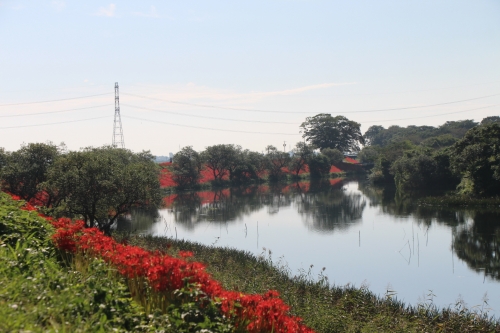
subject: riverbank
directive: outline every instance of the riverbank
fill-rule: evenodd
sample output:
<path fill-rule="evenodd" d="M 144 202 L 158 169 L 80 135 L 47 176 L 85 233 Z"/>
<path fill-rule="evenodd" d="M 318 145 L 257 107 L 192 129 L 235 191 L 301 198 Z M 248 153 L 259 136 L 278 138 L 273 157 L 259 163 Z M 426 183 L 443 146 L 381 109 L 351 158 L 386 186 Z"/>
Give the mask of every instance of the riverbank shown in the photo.
<path fill-rule="evenodd" d="M 392 291 L 388 290 L 385 295 L 379 296 L 373 294 L 367 287 L 339 286 L 331 286 L 324 275 L 312 276 L 309 270 L 293 274 L 287 266 L 281 262 L 272 262 L 270 253 L 265 253 L 259 258 L 249 253 L 232 249 L 207 246 L 182 240 L 175 240 L 170 238 L 130 235 L 126 237 L 128 242 L 151 250 L 176 251 L 181 250 L 194 252 L 194 259 L 206 263 L 209 271 L 224 287 L 248 293 L 260 293 L 265 290 L 274 289 L 278 291 L 285 302 L 290 305 L 292 314 L 303 318 L 305 324 L 318 332 L 500 332 L 500 323 L 481 311 L 471 311 L 458 303 L 452 309 L 437 309 L 430 299 L 422 304 L 412 306 L 398 301 Z"/>
<path fill-rule="evenodd" d="M 54 228 L 34 211 L 20 210 L 23 203 L 12 200 L 8 195 L 0 192 L 0 332 L 11 332 L 154 332 L 162 328 L 166 332 L 176 332 L 168 326 L 168 317 L 160 313 L 153 313 L 149 317 L 140 306 L 133 302 L 123 280 L 117 277 L 113 270 L 100 260 L 93 260 L 85 270 L 79 270 L 61 257 L 51 238 Z"/>
<path fill-rule="evenodd" d="M 303 325 L 300 319 L 289 315 L 289 308 L 275 291 L 269 290 L 259 295 L 226 290 L 206 272 L 204 264 L 188 259 L 193 255 L 188 251 L 173 253 L 162 251 L 149 252 L 141 248 L 117 242 L 95 228 L 86 228 L 83 221 L 72 221 L 66 218 L 53 219 L 38 213 L 36 208 L 16 197 L 0 193 L 0 240 L 2 247 L 0 265 L 0 304 L 6 304 L 11 311 L 5 311 L 0 324 L 7 331 L 77 331 L 160 332 L 204 332 L 265 333 L 269 332 L 296 333 L 314 333 Z"/>

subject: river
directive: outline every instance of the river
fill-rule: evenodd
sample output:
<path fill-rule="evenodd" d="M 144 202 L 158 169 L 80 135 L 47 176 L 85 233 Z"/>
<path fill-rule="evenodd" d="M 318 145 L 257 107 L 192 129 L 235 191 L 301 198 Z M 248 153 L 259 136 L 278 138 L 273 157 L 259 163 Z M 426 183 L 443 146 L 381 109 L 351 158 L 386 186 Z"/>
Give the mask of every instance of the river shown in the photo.
<path fill-rule="evenodd" d="M 393 294 L 398 299 L 415 306 L 419 303 L 433 304 L 439 307 L 456 307 L 461 304 L 478 311 L 487 311 L 489 315 L 500 317 L 500 208 L 484 210 L 464 209 L 460 210 L 418 206 L 412 197 L 396 197 L 393 192 L 372 187 L 362 181 L 333 179 L 319 183 L 299 183 L 270 187 L 265 185 L 242 188 L 169 195 L 164 199 L 168 208 L 160 209 L 157 214 L 134 212 L 128 220 L 120 220 L 120 228 L 131 228 L 140 233 L 186 239 L 208 245 L 225 246 L 268 256 L 270 250 L 273 261 L 286 263 L 292 275 L 301 270 L 310 271 L 314 277 L 325 268 L 324 274 L 336 285 L 366 286 L 377 295 Z"/>

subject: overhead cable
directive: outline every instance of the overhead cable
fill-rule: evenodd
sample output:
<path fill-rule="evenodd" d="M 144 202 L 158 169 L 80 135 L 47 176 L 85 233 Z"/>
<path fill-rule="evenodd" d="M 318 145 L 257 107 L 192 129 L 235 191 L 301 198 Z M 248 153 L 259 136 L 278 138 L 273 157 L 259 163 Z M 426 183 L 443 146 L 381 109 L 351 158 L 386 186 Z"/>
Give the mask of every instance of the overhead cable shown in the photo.
<path fill-rule="evenodd" d="M 106 104 L 102 105 L 87 107 L 71 109 L 44 112 L 34 113 L 10 115 L 0 115 L 0 117 L 20 117 L 25 116 L 40 115 L 56 113 L 66 112 L 79 110 L 96 108 L 114 105 L 115 104 Z"/>
<path fill-rule="evenodd" d="M 0 129 L 10 129 L 15 128 L 34 127 L 43 126 L 54 125 L 70 123 L 86 121 L 90 120 L 101 119 L 105 118 L 112 117 L 110 114 L 109 116 L 105 116 L 90 118 L 82 119 L 78 120 L 66 121 L 49 123 L 39 124 L 28 125 L 12 126 L 4 127 L 0 127 Z"/>
<path fill-rule="evenodd" d="M 137 120 L 156 123 L 164 124 L 173 126 L 200 129 L 216 131 L 225 132 L 241 133 L 256 134 L 279 135 L 301 135 L 297 133 L 287 133 L 265 132 L 257 132 L 249 131 L 231 130 L 212 128 L 195 126 L 178 124 L 174 123 L 158 121 L 159 120 L 153 120 L 128 116 L 121 114 L 122 118 L 134 119 Z"/>
<path fill-rule="evenodd" d="M 212 105 L 191 103 L 162 99 L 127 93 L 122 93 L 123 95 L 127 95 L 147 99 L 161 101 L 176 104 L 186 105 L 217 109 L 226 110 L 268 113 L 274 113 L 297 114 L 307 114 L 318 113 L 316 112 L 306 112 L 284 111 L 279 111 L 265 110 L 255 109 L 239 108 L 218 106 Z M 500 93 L 496 94 L 461 100 L 427 105 L 394 108 L 384 109 L 360 110 L 350 111 L 345 111 L 341 112 L 342 114 L 353 113 L 382 112 L 389 111 L 404 110 L 415 109 L 446 105 L 459 103 L 476 100 L 483 99 L 500 95 Z"/>
<path fill-rule="evenodd" d="M 63 99 L 49 100 L 40 101 L 30 102 L 16 103 L 4 104 L 0 104 L 0 107 L 9 106 L 23 105 L 32 104 L 46 103 L 63 101 L 79 99 L 83 99 L 86 98 L 100 96 L 113 94 L 111 93 L 105 93 L 101 94 L 97 94 L 84 96 L 68 98 Z"/>
<path fill-rule="evenodd" d="M 373 123 L 389 121 L 407 120 L 425 118 L 436 117 L 445 115 L 461 113 L 478 110 L 489 108 L 496 106 L 499 106 L 500 104 L 494 104 L 496 105 L 491 105 L 489 106 L 471 109 L 453 112 L 444 113 L 440 114 L 426 116 L 416 117 L 407 118 L 391 119 L 372 121 L 363 121 L 363 123 Z"/>
<path fill-rule="evenodd" d="M 151 111 L 162 113 L 173 114 L 183 116 L 198 118 L 211 119 L 227 121 L 244 122 L 255 123 L 259 123 L 282 124 L 292 124 L 296 126 L 297 122 L 276 122 L 268 121 L 248 120 L 236 119 L 205 116 L 196 115 L 188 114 L 177 112 L 160 110 L 136 106 L 122 103 L 121 105 L 124 106 Z"/>

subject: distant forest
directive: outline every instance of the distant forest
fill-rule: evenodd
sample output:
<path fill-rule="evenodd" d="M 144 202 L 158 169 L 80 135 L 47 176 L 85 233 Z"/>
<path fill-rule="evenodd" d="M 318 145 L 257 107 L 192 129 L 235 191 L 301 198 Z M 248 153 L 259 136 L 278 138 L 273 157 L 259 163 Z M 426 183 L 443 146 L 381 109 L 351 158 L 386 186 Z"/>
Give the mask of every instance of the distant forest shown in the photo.
<path fill-rule="evenodd" d="M 406 127 L 394 126 L 387 128 L 377 125 L 372 126 L 363 134 L 365 145 L 358 155 L 358 159 L 368 167 L 372 167 L 369 177 L 375 184 L 394 185 L 401 190 L 441 188 L 440 189 L 457 189 L 459 193 L 480 196 L 500 195 L 500 116 L 485 117 L 480 123 L 471 120 L 449 121 L 438 127 L 428 126 L 417 126 L 411 125 Z"/>

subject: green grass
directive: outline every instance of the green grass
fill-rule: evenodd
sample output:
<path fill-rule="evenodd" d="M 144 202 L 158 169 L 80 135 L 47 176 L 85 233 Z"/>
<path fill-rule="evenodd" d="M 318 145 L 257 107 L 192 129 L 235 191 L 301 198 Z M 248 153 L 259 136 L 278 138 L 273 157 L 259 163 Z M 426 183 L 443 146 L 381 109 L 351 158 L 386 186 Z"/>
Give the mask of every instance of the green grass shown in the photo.
<path fill-rule="evenodd" d="M 357 288 L 350 286 L 343 287 L 331 286 L 326 277 L 321 274 L 317 277 L 311 275 L 311 271 L 303 271 L 293 274 L 285 264 L 272 261 L 269 252 L 260 257 L 233 249 L 212 247 L 186 241 L 155 237 L 130 236 L 127 236 L 129 243 L 152 250 L 159 249 L 165 252 L 170 245 L 169 253 L 174 253 L 179 250 L 189 250 L 195 253 L 194 259 L 208 264 L 208 271 L 227 288 L 249 293 L 261 293 L 270 289 L 278 290 L 285 302 L 291 306 L 293 314 L 303 318 L 305 324 L 319 332 L 500 332 L 500 323 L 482 312 L 473 312 L 464 308 L 459 301 L 453 309 L 438 310 L 433 304 L 431 298 L 425 303 L 414 306 L 410 306 L 396 300 L 395 295 L 390 291 L 383 297 L 376 296 L 365 287 Z"/>
<path fill-rule="evenodd" d="M 199 332 L 205 327 L 214 332 L 232 332 L 232 326 L 218 312 L 214 304 L 202 299 L 204 295 L 197 295 L 198 301 L 192 301 L 191 290 L 180 290 L 176 292 L 185 302 L 167 307 L 163 311 L 153 308 L 144 308 L 132 299 L 126 281 L 118 275 L 116 271 L 100 260 L 81 256 L 72 257 L 55 249 L 50 237 L 53 232 L 52 226 L 34 212 L 19 210 L 21 203 L 12 200 L 5 194 L 0 192 L 0 332 Z M 202 310 L 199 305 L 202 300 L 204 305 Z"/>
<path fill-rule="evenodd" d="M 458 207 L 500 207 L 500 197 L 479 198 L 463 195 L 454 194 L 456 195 L 448 195 L 433 197 L 426 197 L 418 199 L 418 205 L 435 206 Z"/>

